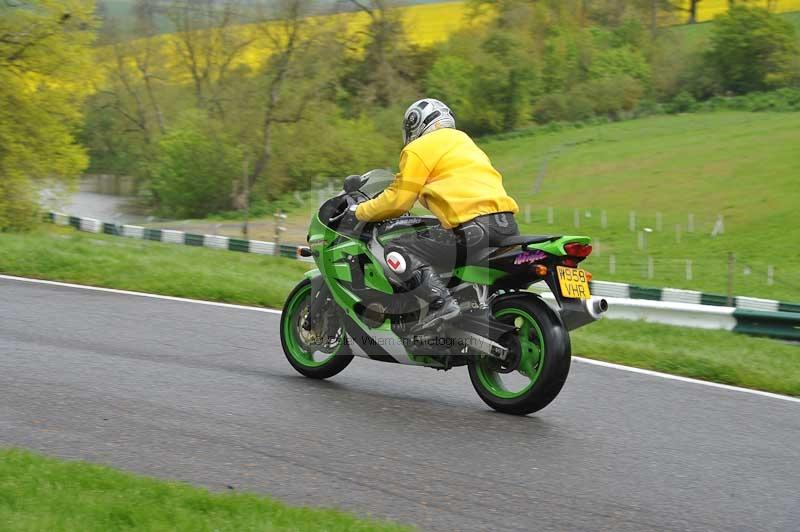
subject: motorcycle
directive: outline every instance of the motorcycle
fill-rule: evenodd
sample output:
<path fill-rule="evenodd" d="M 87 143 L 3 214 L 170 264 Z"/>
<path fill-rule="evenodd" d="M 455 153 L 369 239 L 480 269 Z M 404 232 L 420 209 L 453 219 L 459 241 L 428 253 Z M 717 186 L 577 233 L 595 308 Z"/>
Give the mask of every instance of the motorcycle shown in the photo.
<path fill-rule="evenodd" d="M 313 258 L 316 265 L 292 291 L 284 304 L 280 327 L 282 348 L 290 364 L 302 375 L 320 380 L 331 377 L 346 369 L 355 355 L 383 362 L 422 366 L 443 370 L 467 365 L 472 386 L 484 402 L 497 411 L 524 416 L 546 407 L 560 392 L 568 376 L 571 360 L 569 331 L 599 319 L 608 307 L 606 300 L 591 297 L 589 285 L 591 274 L 577 266 L 592 252 L 589 236 L 509 236 L 499 246 L 479 250 L 480 261 L 453 264 L 449 271 L 439 272 L 461 308 L 460 315 L 430 330 L 415 331 L 414 325 L 429 311 L 427 305 L 387 264 L 384 247 L 395 236 L 411 231 L 425 232 L 437 218 L 409 215 L 379 223 L 358 223 L 349 207 L 378 196 L 395 178 L 384 169 L 346 178 L 342 193 L 324 202 L 311 220 L 306 247 L 300 248 L 300 255 Z M 529 287 L 544 282 L 555 297 L 549 304 Z"/>

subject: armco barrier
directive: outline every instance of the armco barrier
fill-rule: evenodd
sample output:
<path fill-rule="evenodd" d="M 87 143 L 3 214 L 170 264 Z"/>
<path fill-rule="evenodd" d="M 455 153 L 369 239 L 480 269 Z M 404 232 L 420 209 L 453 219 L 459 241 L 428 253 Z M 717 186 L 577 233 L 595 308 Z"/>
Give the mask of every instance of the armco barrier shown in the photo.
<path fill-rule="evenodd" d="M 139 239 L 233 251 L 271 255 L 275 254 L 275 243 L 255 240 L 248 240 L 216 235 L 204 235 L 188 233 L 176 230 L 147 228 L 136 225 L 105 223 L 95 219 L 70 216 L 61 213 L 51 212 L 45 216 L 45 221 L 64 226 L 71 226 L 79 230 L 84 231 Z M 297 246 L 281 244 L 278 250 L 278 254 L 283 257 L 292 258 L 308 262 L 314 262 L 310 257 L 300 257 Z"/>
<path fill-rule="evenodd" d="M 605 315 L 611 319 L 639 320 L 695 328 L 731 330 L 752 335 L 767 336 L 791 340 L 800 340 L 800 304 L 783 302 L 773 300 L 739 296 L 734 299 L 735 306 L 727 306 L 727 297 L 721 295 L 669 288 L 653 288 L 606 281 L 590 281 L 592 295 L 609 299 L 609 310 Z M 84 231 L 185 245 L 269 255 L 275 255 L 275 243 L 214 235 L 202 235 L 173 230 L 144 228 L 140 226 L 103 223 L 96 219 L 76 217 L 50 211 L 45 217 L 46 221 Z M 312 258 L 300 257 L 297 246 L 280 244 L 277 252 L 280 256 L 313 262 Z M 547 290 L 546 286 L 537 285 L 533 288 L 551 302 L 553 297 Z"/>
<path fill-rule="evenodd" d="M 796 313 L 775 311 L 756 311 L 736 308 L 733 314 L 736 320 L 736 325 L 732 331 L 753 335 L 764 336 L 800 341 L 800 314 Z"/>
<path fill-rule="evenodd" d="M 614 283 L 602 281 L 591 281 L 590 286 L 592 294 L 599 296 L 676 303 L 698 304 L 704 306 L 710 306 L 729 307 L 727 297 L 722 295 L 705 293 L 696 291 L 668 288 L 655 288 L 643 287 L 621 283 Z M 767 299 L 739 296 L 735 296 L 733 307 L 741 309 L 764 311 L 777 311 L 793 313 L 800 313 L 800 304 L 784 302 Z"/>
<path fill-rule="evenodd" d="M 606 297 L 609 307 L 604 318 L 641 321 L 691 328 L 726 330 L 751 335 L 768 337 L 787 340 L 800 341 L 800 313 L 760 311 L 718 306 L 633 299 Z M 554 296 L 548 292 L 539 292 L 551 306 L 555 306 Z"/>
<path fill-rule="evenodd" d="M 608 310 L 603 314 L 604 318 L 641 321 L 693 328 L 728 330 L 735 330 L 737 322 L 734 316 L 735 307 L 706 306 L 697 304 L 685 303 L 675 303 L 624 298 L 604 297 L 608 302 Z M 552 293 L 538 291 L 548 304 L 555 308 L 555 299 Z"/>

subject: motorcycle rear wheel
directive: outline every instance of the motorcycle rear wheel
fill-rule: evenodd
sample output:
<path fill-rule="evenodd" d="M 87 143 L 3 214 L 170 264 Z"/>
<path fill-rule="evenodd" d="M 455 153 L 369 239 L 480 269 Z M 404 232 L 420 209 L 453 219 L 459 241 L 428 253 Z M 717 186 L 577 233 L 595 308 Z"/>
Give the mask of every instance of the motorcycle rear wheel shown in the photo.
<path fill-rule="evenodd" d="M 302 324 L 306 318 L 311 300 L 312 289 L 311 282 L 307 279 L 297 285 L 290 294 L 285 303 L 281 317 L 280 330 L 281 343 L 285 356 L 294 369 L 306 377 L 317 379 L 324 379 L 334 376 L 343 370 L 349 365 L 353 358 L 349 347 L 346 343 L 343 327 L 338 327 L 337 336 L 330 338 L 327 345 L 310 340 L 311 333 L 302 329 Z"/>
<path fill-rule="evenodd" d="M 536 296 L 516 294 L 510 297 L 500 297 L 493 305 L 492 312 L 496 319 L 515 326 L 516 331 L 500 343 L 509 349 L 512 366 L 506 367 L 496 359 L 488 356 L 476 357 L 469 362 L 469 374 L 473 387 L 484 402 L 497 411 L 519 415 L 526 415 L 542 409 L 555 399 L 565 383 L 571 363 L 571 349 L 568 331 L 555 312 Z"/>

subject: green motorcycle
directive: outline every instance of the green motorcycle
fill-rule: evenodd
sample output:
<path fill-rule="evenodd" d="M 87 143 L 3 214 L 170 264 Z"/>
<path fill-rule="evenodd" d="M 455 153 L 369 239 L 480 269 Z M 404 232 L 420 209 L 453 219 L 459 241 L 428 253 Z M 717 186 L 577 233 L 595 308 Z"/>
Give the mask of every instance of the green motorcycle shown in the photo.
<path fill-rule="evenodd" d="M 383 246 L 392 238 L 409 231 L 424 231 L 437 219 L 410 215 L 380 223 L 359 223 L 348 207 L 378 196 L 395 178 L 388 171 L 374 170 L 363 175 L 346 178 L 343 193 L 324 202 L 312 218 L 308 235 L 308 247 L 300 250 L 301 255 L 313 258 L 318 269 L 310 270 L 289 295 L 283 309 L 280 329 L 283 350 L 290 364 L 304 376 L 320 379 L 331 377 L 342 371 L 357 356 L 385 362 L 423 366 L 444 370 L 467 365 L 473 387 L 484 402 L 500 412 L 523 415 L 538 411 L 553 401 L 563 387 L 569 371 L 571 359 L 569 331 L 598 319 L 607 308 L 605 299 L 591 298 L 589 287 L 590 274 L 577 266 L 591 253 L 590 238 L 582 236 L 509 236 L 499 246 L 480 250 L 481 261 L 453 265 L 450 272 L 440 272 L 460 306 L 462 314 L 432 330 L 414 331 L 414 324 L 427 313 L 427 305 L 388 268 Z M 555 297 L 550 304 L 528 288 L 543 281 Z"/>

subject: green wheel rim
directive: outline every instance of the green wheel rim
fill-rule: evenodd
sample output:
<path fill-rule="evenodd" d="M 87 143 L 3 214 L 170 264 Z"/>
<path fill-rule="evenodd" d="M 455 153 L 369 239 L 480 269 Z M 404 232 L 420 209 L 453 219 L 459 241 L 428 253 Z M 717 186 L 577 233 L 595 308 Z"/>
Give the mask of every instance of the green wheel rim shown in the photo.
<path fill-rule="evenodd" d="M 544 365 L 545 344 L 542 332 L 538 323 L 529 313 L 517 308 L 506 308 L 495 314 L 496 319 L 511 318 L 517 329 L 521 350 L 519 368 L 513 372 L 527 379 L 527 384 L 523 384 L 512 387 L 522 389 L 510 389 L 509 383 L 505 382 L 501 373 L 497 371 L 496 360 L 489 357 L 481 357 L 476 368 L 478 377 L 483 387 L 493 395 L 500 398 L 509 399 L 520 397 L 529 391 L 537 381 Z"/>
<path fill-rule="evenodd" d="M 325 356 L 322 360 L 315 360 L 313 356 L 321 351 L 311 351 L 307 349 L 307 344 L 300 338 L 300 326 L 305 317 L 304 310 L 308 307 L 303 305 L 304 301 L 311 293 L 311 286 L 309 285 L 297 291 L 287 305 L 285 310 L 286 316 L 283 327 L 283 333 L 290 356 L 299 364 L 306 367 L 315 368 L 323 366 L 332 360 L 338 353 L 345 340 L 343 333 L 333 353 Z"/>

